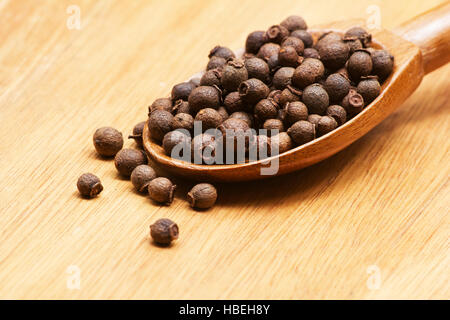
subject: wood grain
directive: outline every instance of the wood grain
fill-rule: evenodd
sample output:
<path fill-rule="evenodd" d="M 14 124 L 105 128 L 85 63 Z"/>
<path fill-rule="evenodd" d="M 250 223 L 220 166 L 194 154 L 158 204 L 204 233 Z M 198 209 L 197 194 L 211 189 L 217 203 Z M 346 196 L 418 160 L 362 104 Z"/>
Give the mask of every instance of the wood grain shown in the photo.
<path fill-rule="evenodd" d="M 293 12 L 303 15 L 311 25 L 338 19 L 364 18 L 378 6 L 383 26 L 388 29 L 436 5 L 440 1 L 295 1 L 262 2 L 258 1 L 41 1 L 1 1 L 0 13 L 4 21 L 1 28 L 0 73 L 0 247 L 0 298 L 156 298 L 237 298 L 310 299 L 449 298 L 449 173 L 449 65 L 429 74 L 405 104 L 363 138 L 329 159 L 302 171 L 260 182 L 219 185 L 219 201 L 212 210 L 205 212 L 192 211 L 184 197 L 192 183 L 175 179 L 179 187 L 173 206 L 161 207 L 134 192 L 131 183 L 117 176 L 112 162 L 97 157 L 90 141 L 97 126 L 112 125 L 128 135 L 135 123 L 146 118 L 146 106 L 154 99 L 168 94 L 172 85 L 187 78 L 206 63 L 208 50 L 218 43 L 239 49 L 249 32 L 276 23 Z M 160 217 L 168 217 L 180 224 L 181 238 L 170 248 L 159 248 L 150 243 L 148 233 L 149 224 Z M 97 199 L 87 201 L 77 196 L 76 181 L 82 172 L 94 172 L 101 178 L 105 189 Z M 68 30 L 66 8 L 73 3 L 81 8 L 82 30 Z M 80 290 L 67 288 L 70 266 L 76 266 L 81 272 Z M 373 276 L 371 270 L 380 270 L 380 286 L 368 286 Z"/>

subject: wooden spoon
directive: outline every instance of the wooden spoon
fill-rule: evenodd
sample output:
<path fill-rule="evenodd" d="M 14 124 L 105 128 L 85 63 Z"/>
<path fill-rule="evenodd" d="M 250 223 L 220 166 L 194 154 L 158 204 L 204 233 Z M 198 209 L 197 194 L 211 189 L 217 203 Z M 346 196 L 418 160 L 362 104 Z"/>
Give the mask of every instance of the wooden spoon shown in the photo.
<path fill-rule="evenodd" d="M 268 159 L 241 164 L 225 165 L 198 165 L 174 159 L 166 155 L 162 147 L 150 139 L 147 125 L 144 130 L 144 147 L 149 156 L 153 161 L 174 174 L 195 180 L 228 182 L 260 179 L 274 176 L 261 174 L 261 169 L 269 166 L 267 160 L 278 160 L 279 169 L 276 175 L 281 175 L 310 166 L 333 155 L 346 147 L 367 133 L 389 115 L 407 99 L 419 85 L 424 75 L 444 65 L 450 61 L 450 1 L 419 16 L 400 26 L 391 32 L 383 29 L 372 32 L 375 46 L 380 46 L 388 50 L 395 58 L 394 70 L 388 79 L 383 84 L 381 94 L 358 115 L 335 130 L 319 138 L 274 157 Z M 338 22 L 318 27 L 317 30 L 325 30 L 344 31 L 354 26 L 364 26 L 364 21 L 356 21 Z"/>

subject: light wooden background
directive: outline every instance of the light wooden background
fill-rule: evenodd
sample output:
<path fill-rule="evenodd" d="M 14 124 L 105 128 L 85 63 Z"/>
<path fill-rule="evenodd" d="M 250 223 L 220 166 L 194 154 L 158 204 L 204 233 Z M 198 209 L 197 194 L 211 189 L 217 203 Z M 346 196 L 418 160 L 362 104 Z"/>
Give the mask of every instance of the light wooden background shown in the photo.
<path fill-rule="evenodd" d="M 0 40 L 0 298 L 150 298 L 154 299 L 205 298 L 305 299 L 326 298 L 350 299 L 393 298 L 450 298 L 449 275 L 449 182 L 450 64 L 427 76 L 419 88 L 401 108 L 365 137 L 330 159 L 300 172 L 266 181 L 218 186 L 220 200 L 212 210 L 202 213 L 191 210 L 185 198 L 190 182 L 177 180 L 179 187 L 173 206 L 161 207 L 135 192 L 129 182 L 118 177 L 112 161 L 100 160 L 93 151 L 91 137 L 97 127 L 111 125 L 128 134 L 135 123 L 146 118 L 146 107 L 154 99 L 168 94 L 173 84 L 184 80 L 207 64 L 207 52 L 217 43 L 239 49 L 250 31 L 265 28 L 291 14 L 303 15 L 310 25 L 347 18 L 367 18 L 369 5 L 379 6 L 383 25 L 388 29 L 435 5 L 441 1 L 324 1 L 219 1 L 86 1 L 1 0 L 0 5 Z M 160 217 L 170 217 L 180 225 L 181 237 L 172 248 L 157 248 L 149 242 L 148 225 Z M 105 189 L 99 198 L 87 201 L 77 196 L 76 185 L 77 176 L 90 170 L 102 178 Z M 81 30 L 69 30 L 67 9 L 73 3 L 81 8 Z M 71 289 L 66 286 L 74 270 L 80 270 L 80 289 Z"/>

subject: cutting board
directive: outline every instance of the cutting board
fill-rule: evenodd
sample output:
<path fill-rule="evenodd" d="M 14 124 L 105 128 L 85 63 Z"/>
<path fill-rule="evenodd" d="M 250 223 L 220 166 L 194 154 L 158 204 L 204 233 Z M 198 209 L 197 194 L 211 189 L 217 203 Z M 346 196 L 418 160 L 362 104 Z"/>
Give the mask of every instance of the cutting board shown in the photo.
<path fill-rule="evenodd" d="M 296 299 L 449 298 L 449 183 L 450 65 L 444 67 L 426 77 L 419 88 L 401 108 L 363 138 L 328 160 L 298 172 L 264 181 L 217 185 L 219 196 L 217 205 L 207 212 L 196 212 L 189 207 L 185 195 L 193 183 L 173 177 L 178 186 L 174 202 L 170 207 L 155 205 L 149 198 L 135 192 L 130 182 L 118 176 L 112 161 L 98 158 L 91 142 L 95 128 L 111 125 L 128 135 L 135 123 L 146 119 L 147 106 L 156 98 L 168 95 L 173 85 L 186 79 L 206 64 L 208 51 L 218 43 L 236 49 L 242 46 L 248 33 L 277 23 L 290 14 L 300 14 L 312 25 L 334 20 L 362 18 L 372 27 L 379 23 L 388 29 L 436 5 L 441 1 L 288 1 L 106 1 L 65 1 L 3 0 L 0 4 L 1 28 L 0 69 L 0 298 L 193 299 Z M 173 219 L 180 227 L 180 239 L 168 249 L 151 244 L 148 225 L 162 217 Z M 79 197 L 76 188 L 77 177 L 85 172 L 93 172 L 101 178 L 105 189 L 97 199 L 86 200 Z M 126 147 L 134 147 L 133 141 L 126 141 Z"/>

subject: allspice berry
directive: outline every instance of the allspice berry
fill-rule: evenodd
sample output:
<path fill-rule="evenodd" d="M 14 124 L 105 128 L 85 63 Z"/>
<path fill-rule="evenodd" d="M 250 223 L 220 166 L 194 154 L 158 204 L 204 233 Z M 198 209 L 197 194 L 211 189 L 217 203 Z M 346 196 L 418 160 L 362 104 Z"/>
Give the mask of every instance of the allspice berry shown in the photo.
<path fill-rule="evenodd" d="M 255 31 L 251 33 L 250 33 L 247 37 L 245 45 L 245 51 L 248 53 L 257 54 L 259 50 L 266 41 L 264 35 L 265 35 L 265 31 Z"/>
<path fill-rule="evenodd" d="M 213 164 L 216 154 L 221 146 L 219 142 L 216 138 L 216 136 L 208 133 L 204 133 L 194 137 L 191 142 L 192 157 L 195 164 Z"/>
<path fill-rule="evenodd" d="M 281 154 L 293 148 L 294 144 L 291 138 L 287 132 L 280 132 L 279 134 L 271 137 L 271 154 L 272 156 L 276 155 L 276 151 L 278 148 L 278 154 Z"/>
<path fill-rule="evenodd" d="M 279 102 L 278 105 L 280 106 L 284 106 L 289 102 L 301 101 L 301 96 L 302 98 L 303 93 L 302 91 L 292 86 L 288 85 L 282 92 L 279 98 Z"/>
<path fill-rule="evenodd" d="M 279 119 L 268 119 L 264 122 L 263 126 L 263 129 L 267 130 L 267 134 L 269 137 L 271 136 L 279 133 L 285 131 L 285 130 L 283 122 Z"/>
<path fill-rule="evenodd" d="M 172 119 L 171 124 L 171 128 L 172 130 L 183 129 L 190 131 L 192 131 L 194 126 L 194 119 L 190 114 L 184 113 L 177 113 Z"/>
<path fill-rule="evenodd" d="M 149 108 L 149 114 L 154 111 L 157 110 L 164 110 L 170 112 L 171 112 L 173 107 L 172 102 L 173 101 L 169 98 L 158 98 L 153 102 Z"/>
<path fill-rule="evenodd" d="M 227 60 L 221 57 L 216 56 L 212 56 L 214 57 L 211 57 L 206 67 L 206 70 L 210 70 L 215 69 L 220 70 L 226 65 L 227 61 Z"/>
<path fill-rule="evenodd" d="M 196 86 L 191 82 L 184 82 L 178 84 L 174 86 L 171 93 L 171 97 L 173 101 L 182 100 L 183 100 L 187 101 L 190 94 L 195 88 Z"/>
<path fill-rule="evenodd" d="M 210 108 L 204 108 L 206 109 L 201 109 L 197 114 L 195 118 L 195 121 L 200 121 L 202 124 L 202 130 L 205 131 L 212 128 L 216 128 L 221 124 L 223 120 L 222 117 L 218 111 L 214 109 Z"/>
<path fill-rule="evenodd" d="M 307 29 L 307 25 L 305 21 L 302 17 L 294 15 L 288 17 L 280 23 L 283 26 L 290 31 L 301 30 L 305 30 Z"/>
<path fill-rule="evenodd" d="M 308 117 L 308 122 L 312 123 L 315 127 L 316 133 L 318 129 L 318 124 L 320 120 L 322 117 L 321 115 L 315 114 L 310 114 Z"/>
<path fill-rule="evenodd" d="M 221 94 L 219 90 L 215 87 L 209 86 L 199 86 L 193 90 L 189 96 L 188 101 L 193 114 L 196 114 L 200 110 L 204 108 L 209 108 L 216 109 L 220 106 L 221 100 Z"/>
<path fill-rule="evenodd" d="M 273 119 L 277 117 L 278 113 L 278 106 L 273 100 L 269 99 L 261 99 L 256 105 L 254 109 L 254 114 L 256 119 L 262 123 L 266 120 L 269 119 Z"/>
<path fill-rule="evenodd" d="M 187 196 L 190 204 L 193 208 L 202 209 L 207 209 L 213 207 L 217 199 L 217 192 L 216 188 L 212 185 L 207 183 L 201 183 L 196 185 L 188 192 Z"/>
<path fill-rule="evenodd" d="M 240 96 L 239 92 L 235 91 L 230 93 L 225 97 L 224 101 L 224 105 L 227 110 L 229 113 L 233 113 L 239 111 L 243 111 L 245 108 L 244 104 Z"/>
<path fill-rule="evenodd" d="M 318 123 L 318 130 L 317 132 L 318 136 L 321 136 L 326 134 L 332 131 L 339 126 L 338 125 L 338 124 L 334 118 L 327 116 L 322 116 Z"/>
<path fill-rule="evenodd" d="M 173 108 L 172 107 L 172 112 L 176 114 L 181 113 L 191 114 L 191 112 L 190 107 L 188 102 L 180 99 L 175 102 Z"/>
<path fill-rule="evenodd" d="M 221 83 L 222 87 L 229 92 L 236 91 L 240 84 L 244 81 L 248 79 L 248 73 L 244 63 L 242 60 L 235 59 L 228 61 L 226 65 L 222 68 Z"/>
<path fill-rule="evenodd" d="M 301 145 L 313 140 L 315 137 L 315 128 L 314 124 L 304 120 L 300 120 L 292 125 L 287 131 L 287 132 L 293 141 L 296 145 Z"/>
<path fill-rule="evenodd" d="M 275 43 L 269 42 L 270 43 L 266 43 L 262 46 L 261 47 L 257 54 L 257 57 L 263 59 L 267 61 L 269 58 L 275 55 L 278 56 L 279 51 L 280 49 L 280 45 Z"/>
<path fill-rule="evenodd" d="M 151 199 L 156 202 L 164 204 L 169 205 L 173 202 L 174 194 L 176 187 L 170 180 L 164 177 L 158 177 L 150 181 L 148 185 L 148 192 Z"/>
<path fill-rule="evenodd" d="M 293 47 L 298 55 L 299 56 L 301 56 L 303 54 L 305 46 L 302 40 L 296 37 L 291 36 L 289 37 L 288 37 L 282 42 L 281 47 Z"/>
<path fill-rule="evenodd" d="M 171 156 L 175 159 L 178 155 L 180 156 L 184 156 L 183 155 L 182 151 L 177 154 L 172 156 L 172 150 L 178 145 L 182 146 L 184 150 L 185 149 L 189 147 L 190 147 L 191 141 L 191 137 L 186 134 L 180 130 L 176 130 L 170 132 L 165 135 L 163 140 L 162 143 L 163 148 L 166 154 L 166 155 Z"/>
<path fill-rule="evenodd" d="M 134 139 L 138 147 L 142 147 L 143 143 L 143 131 L 146 124 L 145 120 L 135 125 L 133 129 L 132 135 L 130 135 L 129 134 L 128 139 Z"/>
<path fill-rule="evenodd" d="M 157 142 L 161 142 L 164 136 L 167 132 L 171 131 L 171 124 L 173 119 L 173 115 L 170 112 L 162 110 L 154 110 L 150 115 L 148 121 L 148 127 L 150 134 L 151 138 L 157 141 Z"/>
<path fill-rule="evenodd" d="M 178 239 L 179 235 L 179 228 L 177 224 L 171 220 L 164 218 L 165 219 L 160 219 L 150 226 L 150 234 L 154 241 L 158 244 L 164 245 L 168 245 L 174 240 Z"/>
<path fill-rule="evenodd" d="M 360 40 L 364 47 L 368 46 L 371 42 L 371 40 L 372 36 L 366 30 L 361 27 L 353 27 L 346 31 L 345 35 L 344 33 L 344 38 L 356 37 L 356 38 Z"/>
<path fill-rule="evenodd" d="M 131 181 L 136 190 L 142 193 L 143 192 L 147 192 L 147 189 L 149 182 L 157 177 L 155 170 L 151 167 L 147 165 L 138 165 L 132 172 L 131 177 Z"/>
<path fill-rule="evenodd" d="M 381 88 L 376 76 L 367 76 L 369 77 L 362 78 L 362 80 L 358 83 L 357 90 L 359 94 L 363 97 L 365 105 L 369 104 L 380 94 Z"/>
<path fill-rule="evenodd" d="M 268 41 L 271 42 L 279 44 L 289 36 L 289 30 L 285 27 L 281 25 L 273 25 L 266 31 L 265 36 Z"/>
<path fill-rule="evenodd" d="M 324 74 L 325 69 L 323 64 L 320 60 L 311 58 L 303 59 L 303 62 L 296 68 L 292 78 L 293 85 L 301 89 L 320 80 Z"/>
<path fill-rule="evenodd" d="M 81 195 L 86 198 L 92 198 L 98 195 L 103 189 L 103 187 L 99 178 L 93 174 L 91 173 L 86 173 L 82 175 L 78 179 L 77 183 L 77 187 Z"/>
<path fill-rule="evenodd" d="M 334 73 L 329 75 L 324 83 L 324 89 L 327 91 L 330 101 L 338 102 L 342 100 L 347 94 L 350 89 L 350 81 L 343 74 L 339 73 Z"/>
<path fill-rule="evenodd" d="M 246 121 L 240 119 L 234 118 L 229 118 L 223 122 L 218 128 L 221 132 L 223 136 L 223 143 L 226 148 L 230 148 L 230 150 L 232 146 L 237 151 L 238 143 L 238 139 L 243 139 L 247 149 L 249 140 L 248 137 L 247 132 L 250 128 Z"/>
<path fill-rule="evenodd" d="M 383 80 L 389 76 L 393 69 L 394 62 L 394 58 L 388 51 L 384 50 L 376 50 L 371 54 L 372 60 L 372 73 L 378 76 L 380 78 L 379 79 Z"/>
<path fill-rule="evenodd" d="M 326 115 L 335 119 L 339 126 L 340 126 L 346 122 L 347 117 L 347 113 L 345 109 L 342 106 L 338 105 L 331 105 L 327 108 L 326 112 Z"/>
<path fill-rule="evenodd" d="M 303 120 L 307 120 L 308 116 L 308 109 L 305 104 L 299 101 L 295 101 L 297 102 L 288 102 L 285 107 L 285 111 L 284 118 L 287 124 L 291 125 L 298 121 Z"/>
<path fill-rule="evenodd" d="M 227 60 L 234 58 L 235 58 L 235 56 L 234 52 L 230 49 L 226 47 L 222 46 L 215 46 L 210 52 L 208 56 L 210 58 L 212 58 L 214 56 L 223 58 Z"/>
<path fill-rule="evenodd" d="M 320 58 L 319 54 L 317 50 L 313 48 L 305 48 L 304 51 L 303 55 L 304 59 L 309 58 L 320 59 Z"/>
<path fill-rule="evenodd" d="M 359 80 L 362 76 L 366 76 L 370 74 L 372 70 L 372 58 L 370 54 L 365 50 L 356 50 L 350 57 L 347 63 L 347 69 L 350 75 L 353 80 Z"/>
<path fill-rule="evenodd" d="M 335 70 L 343 66 L 346 62 L 348 58 L 350 50 L 349 46 L 345 42 L 340 40 L 338 41 L 331 41 L 331 40 L 318 47 L 318 52 L 321 60 L 324 66 L 332 70 Z"/>
<path fill-rule="evenodd" d="M 299 64 L 301 60 L 297 52 L 294 47 L 289 46 L 285 46 L 280 49 L 278 58 L 279 64 L 280 65 L 286 67 L 297 67 Z"/>
<path fill-rule="evenodd" d="M 362 96 L 354 89 L 350 89 L 348 94 L 344 97 L 340 105 L 346 110 L 348 117 L 351 117 L 357 114 L 363 110 L 365 103 L 364 105 L 364 100 Z"/>
<path fill-rule="evenodd" d="M 220 114 L 222 118 L 222 122 L 229 118 L 229 115 L 227 109 L 224 107 L 222 106 L 217 109 L 217 110 L 219 114 Z"/>
<path fill-rule="evenodd" d="M 295 68 L 289 67 L 282 67 L 276 71 L 273 77 L 272 84 L 276 89 L 280 89 L 281 90 L 285 88 L 290 85 L 291 85 L 292 81 L 292 78 L 295 71 Z"/>
<path fill-rule="evenodd" d="M 255 78 L 260 80 L 266 83 L 268 83 L 270 79 L 270 70 L 268 64 L 262 59 L 256 57 L 252 57 L 254 58 L 246 59 L 244 63 L 246 69 L 248 73 L 248 78 Z"/>
<path fill-rule="evenodd" d="M 329 105 L 329 98 L 327 93 L 321 85 L 316 83 L 309 86 L 305 88 L 303 92 L 302 99 L 303 103 L 307 106 L 309 113 L 313 113 L 321 115 L 325 113 L 326 109 Z"/>
<path fill-rule="evenodd" d="M 253 119 L 251 115 L 246 112 L 238 111 L 233 113 L 228 117 L 231 118 L 235 118 L 240 119 L 246 122 L 249 126 L 249 127 L 253 127 Z"/>
<path fill-rule="evenodd" d="M 291 32 L 290 37 L 294 37 L 299 39 L 302 40 L 303 43 L 305 48 L 307 48 L 312 47 L 313 43 L 313 39 L 312 35 L 308 32 L 305 30 L 299 29 Z"/>
<path fill-rule="evenodd" d="M 221 77 L 222 73 L 220 69 L 213 69 L 206 71 L 201 78 L 200 83 L 201 86 L 220 86 L 221 84 Z"/>
<path fill-rule="evenodd" d="M 248 80 L 241 83 L 238 89 L 241 98 L 245 103 L 254 104 L 263 99 L 267 97 L 270 91 L 267 85 L 262 82 L 262 81 L 258 79 L 253 78 Z"/>
<path fill-rule="evenodd" d="M 138 166 L 143 164 L 147 164 L 148 160 L 145 154 L 142 150 L 128 149 L 123 149 L 117 153 L 115 157 L 115 166 L 119 173 L 125 177 L 129 177 L 134 169 Z"/>
<path fill-rule="evenodd" d="M 115 129 L 111 127 L 103 127 L 96 130 L 93 136 L 93 143 L 96 150 L 101 156 L 107 157 L 111 157 L 115 155 L 122 149 L 123 145 L 123 138 L 122 133 Z"/>

